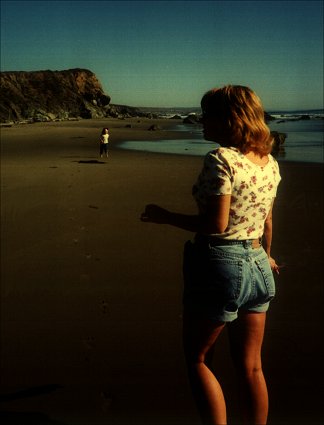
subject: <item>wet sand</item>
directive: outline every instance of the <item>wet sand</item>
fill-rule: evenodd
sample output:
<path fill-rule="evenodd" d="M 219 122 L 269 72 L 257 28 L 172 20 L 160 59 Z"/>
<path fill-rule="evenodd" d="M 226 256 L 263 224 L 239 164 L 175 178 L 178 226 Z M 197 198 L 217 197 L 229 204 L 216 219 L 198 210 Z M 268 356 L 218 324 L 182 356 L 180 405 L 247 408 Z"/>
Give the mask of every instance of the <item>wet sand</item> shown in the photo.
<path fill-rule="evenodd" d="M 141 140 L 186 138 L 186 133 L 169 131 L 175 122 L 131 119 L 127 120 L 84 121 L 26 125 L 1 129 L 1 388 L 0 417 L 5 424 L 111 425 L 198 425 L 199 421 L 188 386 L 181 344 L 182 246 L 192 234 L 175 228 L 141 222 L 139 218 L 145 204 L 153 202 L 175 211 L 192 213 L 196 211 L 190 189 L 202 165 L 202 158 L 119 150 L 118 143 L 124 140 Z M 270 396 L 269 424 L 318 424 L 323 422 L 323 338 L 323 166 L 317 164 L 281 163 L 282 180 L 275 205 L 273 255 L 283 267 L 277 281 L 277 296 L 269 310 L 263 355 Z M 221 336 L 215 355 L 215 365 L 223 385 L 229 409 L 229 423 L 238 424 L 235 378 L 230 361 L 226 333 Z M 108 159 L 98 157 L 98 136 L 105 125 L 110 127 L 110 155 Z M 147 131 L 154 122 L 161 126 L 162 131 Z"/>

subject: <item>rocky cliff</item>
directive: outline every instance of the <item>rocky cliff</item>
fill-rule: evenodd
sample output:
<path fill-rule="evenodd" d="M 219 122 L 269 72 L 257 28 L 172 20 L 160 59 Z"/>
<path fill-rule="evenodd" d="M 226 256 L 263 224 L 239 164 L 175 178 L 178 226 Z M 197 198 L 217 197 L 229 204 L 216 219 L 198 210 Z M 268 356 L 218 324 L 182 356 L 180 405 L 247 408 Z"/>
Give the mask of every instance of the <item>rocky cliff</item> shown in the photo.
<path fill-rule="evenodd" d="M 121 112 L 125 115 L 135 115 L 138 111 L 134 108 L 110 104 L 111 97 L 104 93 L 102 86 L 94 73 L 85 69 L 73 69 L 61 71 L 43 71 L 25 72 L 21 71 L 13 72 L 1 72 L 0 101 L 0 122 L 12 121 L 17 122 L 26 120 L 33 121 L 40 121 L 63 120 L 77 118 L 98 118 L 110 116 L 118 116 Z"/>

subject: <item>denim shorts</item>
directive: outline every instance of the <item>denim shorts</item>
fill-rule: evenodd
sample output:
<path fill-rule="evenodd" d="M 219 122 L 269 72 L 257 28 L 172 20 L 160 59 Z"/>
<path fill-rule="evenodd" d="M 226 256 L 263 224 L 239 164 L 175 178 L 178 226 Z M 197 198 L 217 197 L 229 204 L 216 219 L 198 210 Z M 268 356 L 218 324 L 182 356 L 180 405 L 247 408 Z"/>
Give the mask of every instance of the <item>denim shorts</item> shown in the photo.
<path fill-rule="evenodd" d="M 184 248 L 183 270 L 184 282 L 183 302 L 185 311 L 190 313 L 209 318 L 216 321 L 231 322 L 237 318 L 239 310 L 254 312 L 264 312 L 268 310 L 270 301 L 275 295 L 275 282 L 266 252 L 262 247 L 252 248 L 252 241 L 227 241 L 223 244 L 207 238 L 198 242 L 187 241 Z"/>

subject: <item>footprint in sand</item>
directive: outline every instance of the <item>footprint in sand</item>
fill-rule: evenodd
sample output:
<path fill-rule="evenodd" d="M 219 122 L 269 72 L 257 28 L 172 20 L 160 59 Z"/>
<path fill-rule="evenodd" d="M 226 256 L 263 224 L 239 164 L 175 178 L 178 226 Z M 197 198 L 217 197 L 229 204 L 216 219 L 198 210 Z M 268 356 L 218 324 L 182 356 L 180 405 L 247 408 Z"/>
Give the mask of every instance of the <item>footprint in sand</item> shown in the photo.
<path fill-rule="evenodd" d="M 108 303 L 104 300 L 102 300 L 101 303 L 101 310 L 103 314 L 108 314 L 109 312 Z"/>
<path fill-rule="evenodd" d="M 107 412 L 111 407 L 113 400 L 111 396 L 104 391 L 103 390 L 100 394 L 100 397 L 102 401 L 101 403 L 101 407 L 103 411 L 103 412 Z"/>
<path fill-rule="evenodd" d="M 82 341 L 85 346 L 88 350 L 91 350 L 95 348 L 95 338 L 91 336 L 87 336 L 89 337 L 84 338 Z"/>

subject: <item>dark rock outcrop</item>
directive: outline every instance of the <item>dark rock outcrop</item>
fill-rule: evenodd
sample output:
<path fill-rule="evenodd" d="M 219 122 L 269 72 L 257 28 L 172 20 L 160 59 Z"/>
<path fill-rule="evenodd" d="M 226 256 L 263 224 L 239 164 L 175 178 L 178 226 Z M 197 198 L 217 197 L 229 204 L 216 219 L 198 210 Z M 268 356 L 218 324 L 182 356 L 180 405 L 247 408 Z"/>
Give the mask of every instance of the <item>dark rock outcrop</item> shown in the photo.
<path fill-rule="evenodd" d="M 283 146 L 287 137 L 288 137 L 286 133 L 279 132 L 275 131 L 271 131 L 271 135 L 273 138 L 273 147 L 272 151 L 273 153 L 277 153 L 281 151 L 283 148 Z"/>
<path fill-rule="evenodd" d="M 201 124 L 201 116 L 194 113 L 192 113 L 190 114 L 184 118 L 183 123 L 188 124 Z"/>
<path fill-rule="evenodd" d="M 133 117 L 149 117 L 149 114 L 145 113 L 139 109 L 138 108 L 125 105 L 122 105 L 110 104 L 107 111 L 108 116 L 123 119 Z"/>
<path fill-rule="evenodd" d="M 270 115 L 270 114 L 265 111 L 264 114 L 264 118 L 266 123 L 271 122 L 269 121 L 274 121 L 275 119 L 276 118 Z"/>
<path fill-rule="evenodd" d="M 40 71 L 26 72 L 22 71 L 12 72 L 1 72 L 0 100 L 0 122 L 17 122 L 26 120 L 30 122 L 60 120 L 83 118 L 98 118 L 112 116 L 118 117 L 122 114 L 126 116 L 133 116 L 139 113 L 135 108 L 110 104 L 111 99 L 109 95 L 105 94 L 101 84 L 94 73 L 85 69 L 73 69 L 61 71 Z"/>
<path fill-rule="evenodd" d="M 157 125 L 151 125 L 148 129 L 148 131 L 157 131 L 161 130 L 161 127 Z"/>

